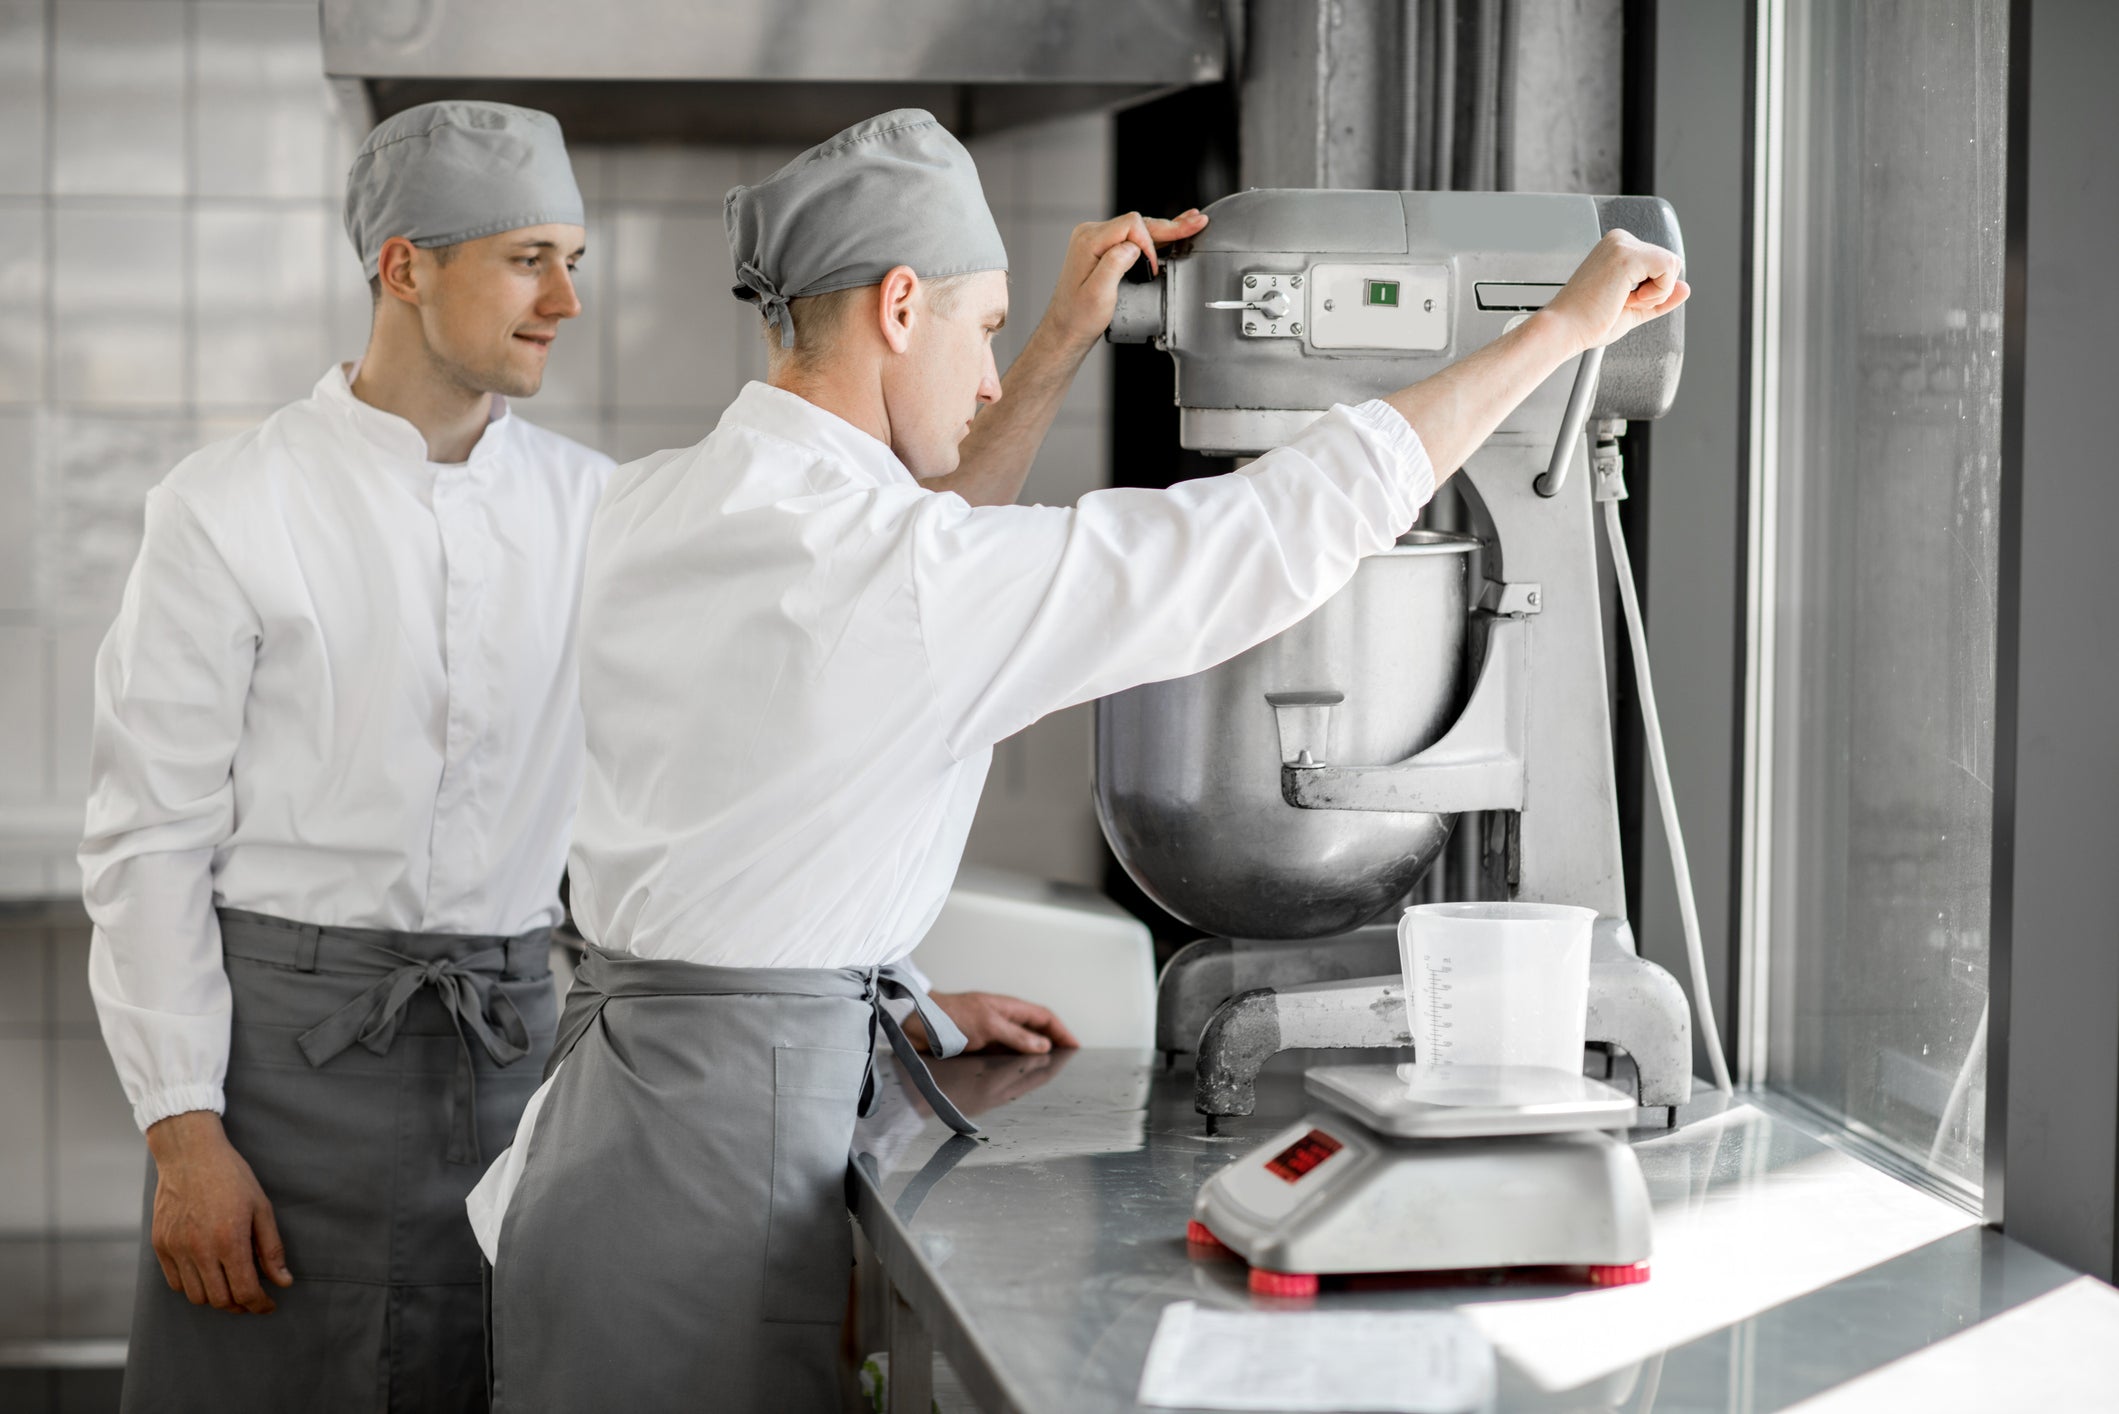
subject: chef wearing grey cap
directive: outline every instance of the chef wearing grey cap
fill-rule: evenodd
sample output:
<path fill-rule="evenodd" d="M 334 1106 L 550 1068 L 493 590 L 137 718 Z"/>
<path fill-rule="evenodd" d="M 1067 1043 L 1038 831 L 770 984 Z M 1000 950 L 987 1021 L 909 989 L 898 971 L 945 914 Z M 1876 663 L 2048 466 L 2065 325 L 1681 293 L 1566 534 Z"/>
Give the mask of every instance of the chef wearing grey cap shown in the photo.
<path fill-rule="evenodd" d="M 1204 669 L 1300 620 L 1408 527 L 1435 484 L 1561 363 L 1685 298 L 1674 255 L 1623 239 L 1602 244 L 1548 310 L 1451 370 L 1385 399 L 1341 409 L 1242 471 L 1161 491 L 1100 490 L 1070 509 L 1011 505 L 1068 378 L 1108 321 L 1122 272 L 1205 223 L 1125 217 L 1076 229 L 1053 303 L 1004 383 L 990 345 L 1008 310 L 1006 256 L 967 153 L 930 115 L 907 109 L 860 123 L 726 201 L 738 296 L 758 304 L 768 332 L 769 380 L 747 386 L 705 442 L 621 468 L 598 510 L 584 583 L 582 689 L 590 755 L 570 866 L 577 917 L 593 945 L 569 996 L 549 1078 L 468 1205 L 492 1271 L 490 1329 L 497 1409 L 834 1409 L 833 1364 L 851 1246 L 841 1188 L 855 1114 L 876 1090 L 870 1043 L 879 1028 L 938 1117 L 969 1132 L 880 1004 L 907 987 L 897 968 L 937 914 L 955 872 L 995 744 L 1046 713 L 1133 685 Z M 957 1038 L 928 1018 L 929 1045 L 946 1056 Z"/>
<path fill-rule="evenodd" d="M 148 495 L 145 540 L 97 665 L 91 796 L 81 859 L 94 932 L 90 978 L 106 1040 L 153 1157 L 123 1405 L 152 1410 L 475 1410 L 485 1404 L 480 1265 L 461 1202 L 535 1088 L 557 1019 L 547 946 L 582 761 L 574 621 L 587 528 L 610 461 L 511 413 L 505 399 L 535 394 L 559 326 L 579 312 L 571 271 L 584 246 L 583 209 L 557 124 L 546 114 L 494 104 L 441 102 L 395 115 L 363 142 L 348 179 L 344 223 L 376 296 L 367 351 L 252 430 L 192 455 Z"/>

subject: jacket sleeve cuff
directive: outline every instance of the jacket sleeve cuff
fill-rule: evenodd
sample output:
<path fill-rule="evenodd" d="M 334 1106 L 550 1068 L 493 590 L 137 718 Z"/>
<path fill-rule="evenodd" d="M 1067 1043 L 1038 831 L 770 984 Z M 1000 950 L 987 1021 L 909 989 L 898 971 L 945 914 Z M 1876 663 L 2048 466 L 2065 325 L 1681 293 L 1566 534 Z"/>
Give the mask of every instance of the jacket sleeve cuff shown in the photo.
<path fill-rule="evenodd" d="M 1373 399 L 1344 408 L 1353 422 L 1373 439 L 1381 443 L 1400 472 L 1400 484 L 1416 508 L 1432 498 L 1436 484 L 1432 463 L 1422 440 L 1406 418 L 1388 403 L 1380 399 Z"/>
<path fill-rule="evenodd" d="M 143 1133 L 153 1124 L 171 1116 L 192 1111 L 211 1111 L 217 1114 L 225 1113 L 225 1101 L 222 1087 L 214 1084 L 193 1084 L 168 1087 L 142 1096 L 134 1107 L 135 1122 Z"/>

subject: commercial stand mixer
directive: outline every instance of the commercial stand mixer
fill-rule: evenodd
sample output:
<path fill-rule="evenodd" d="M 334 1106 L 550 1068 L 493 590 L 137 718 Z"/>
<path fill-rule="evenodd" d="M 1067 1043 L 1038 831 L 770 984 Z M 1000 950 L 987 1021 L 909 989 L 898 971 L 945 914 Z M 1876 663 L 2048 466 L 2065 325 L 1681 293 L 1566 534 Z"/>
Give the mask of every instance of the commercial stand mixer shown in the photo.
<path fill-rule="evenodd" d="M 1485 812 L 1475 897 L 1581 905 L 1596 910 L 1586 1036 L 1632 1058 L 1633 1094 L 1585 1080 L 1526 1120 L 1520 1084 L 1413 1094 L 1404 1085 L 1329 1067 L 1310 1073 L 1309 1091 L 1331 1107 L 1218 1177 L 1222 1237 L 1280 1272 L 1353 1270 L 1318 1214 L 1378 1200 L 1341 1177 L 1376 1167 L 1350 1155 L 1437 1142 L 1545 1146 L 1552 1198 L 1582 1189 L 1557 1154 L 1572 1143 L 1595 1170 L 1640 1106 L 1674 1112 L 1692 1093 L 1692 1038 L 1686 996 L 1671 975 L 1638 955 L 1626 918 L 1593 506 L 1623 496 L 1615 440 L 1625 420 L 1661 417 L 1673 400 L 1682 359 L 1682 313 L 1651 323 L 1556 375 L 1515 410 L 1458 474 L 1472 535 L 1412 532 L 1303 623 L 1214 669 L 1110 696 L 1097 705 L 1096 806 L 1106 837 L 1134 881 L 1173 915 L 1213 935 L 1179 952 L 1159 981 L 1158 1046 L 1196 1058 L 1195 1105 L 1209 1122 L 1253 1112 L 1258 1069 L 1282 1049 L 1403 1047 L 1411 1044 L 1394 928 L 1399 908 L 1446 844 L 1458 813 Z M 1618 227 L 1677 251 L 1681 239 L 1669 205 L 1651 197 L 1307 190 L 1251 190 L 1214 203 L 1206 231 L 1171 254 L 1158 281 L 1123 285 L 1109 338 L 1154 343 L 1174 357 L 1182 445 L 1212 454 L 1255 455 L 1282 444 L 1324 410 L 1405 387 L 1478 349 L 1549 301 L 1604 232 Z M 1591 1183 L 1583 1222 L 1619 1235 L 1582 1257 L 1564 1242 L 1483 1264 L 1461 1242 L 1389 1268 L 1565 1262 L 1615 1270 L 1645 1257 L 1645 1198 L 1628 1151 L 1608 1182 Z M 1306 1196 L 1322 1186 L 1344 1195 L 1326 1206 Z M 1337 1125 L 1326 1154 L 1308 1137 Z"/>

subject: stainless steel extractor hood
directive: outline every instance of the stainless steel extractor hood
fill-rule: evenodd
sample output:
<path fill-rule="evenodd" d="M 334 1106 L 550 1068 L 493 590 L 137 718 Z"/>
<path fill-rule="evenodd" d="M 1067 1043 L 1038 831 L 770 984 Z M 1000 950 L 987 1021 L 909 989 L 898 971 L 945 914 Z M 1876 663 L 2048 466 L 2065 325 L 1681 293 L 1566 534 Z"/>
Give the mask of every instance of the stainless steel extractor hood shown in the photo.
<path fill-rule="evenodd" d="M 573 141 L 809 142 L 891 106 L 925 106 L 966 136 L 1071 112 L 1115 108 L 1178 88 L 1220 80 L 1228 64 L 1224 0 L 598 0 L 321 0 L 324 66 L 331 77 L 361 81 L 378 118 L 439 97 L 477 97 L 541 107 L 558 115 Z"/>

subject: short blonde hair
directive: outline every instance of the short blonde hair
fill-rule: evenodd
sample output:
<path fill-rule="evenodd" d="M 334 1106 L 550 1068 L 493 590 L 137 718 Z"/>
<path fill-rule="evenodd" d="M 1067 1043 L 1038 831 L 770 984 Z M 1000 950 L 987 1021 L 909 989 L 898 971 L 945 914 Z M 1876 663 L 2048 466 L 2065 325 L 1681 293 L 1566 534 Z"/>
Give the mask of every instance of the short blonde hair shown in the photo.
<path fill-rule="evenodd" d="M 794 299 L 787 306 L 795 330 L 793 347 L 783 346 L 780 332 L 761 320 L 759 328 L 767 348 L 769 369 L 776 376 L 785 371 L 799 374 L 810 371 L 835 343 L 850 308 L 875 285 L 865 285 Z M 932 310 L 946 317 L 953 312 L 962 285 L 970 275 L 955 275 L 922 280 Z"/>

